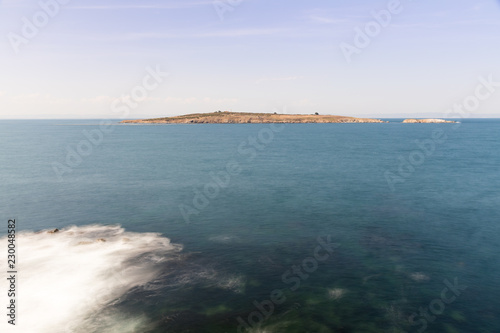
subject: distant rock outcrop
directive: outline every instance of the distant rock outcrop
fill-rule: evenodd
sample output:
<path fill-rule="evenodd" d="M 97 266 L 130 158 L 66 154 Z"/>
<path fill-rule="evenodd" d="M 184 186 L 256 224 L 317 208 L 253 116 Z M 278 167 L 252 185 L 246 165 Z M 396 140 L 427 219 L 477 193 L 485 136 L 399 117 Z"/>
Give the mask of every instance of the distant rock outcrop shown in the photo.
<path fill-rule="evenodd" d="M 138 120 L 127 120 L 120 122 L 127 124 L 221 124 L 266 123 L 384 123 L 384 121 L 378 119 L 349 117 L 332 115 L 302 115 L 282 114 L 260 113 L 254 113 L 232 112 L 224 111 L 226 112 L 220 112 L 193 114 L 185 115 L 181 116 Z"/>
<path fill-rule="evenodd" d="M 402 122 L 405 123 L 456 123 L 455 121 L 451 121 L 440 119 L 406 119 Z"/>

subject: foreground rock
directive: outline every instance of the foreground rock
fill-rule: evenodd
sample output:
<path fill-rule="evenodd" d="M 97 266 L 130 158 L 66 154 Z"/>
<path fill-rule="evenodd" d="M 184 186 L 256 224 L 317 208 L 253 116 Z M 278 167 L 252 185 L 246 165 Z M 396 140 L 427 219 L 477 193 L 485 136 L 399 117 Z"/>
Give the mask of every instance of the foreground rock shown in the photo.
<path fill-rule="evenodd" d="M 406 119 L 402 122 L 405 123 L 458 123 L 454 121 L 449 121 L 441 119 Z"/>
<path fill-rule="evenodd" d="M 281 114 L 259 113 L 252 113 L 226 112 L 218 112 L 198 114 L 192 114 L 180 116 L 150 119 L 134 120 L 125 120 L 120 123 L 133 124 L 203 124 L 226 124 L 249 123 L 385 123 L 381 120 L 368 118 L 360 118 L 340 116 L 330 115 L 295 115 Z"/>

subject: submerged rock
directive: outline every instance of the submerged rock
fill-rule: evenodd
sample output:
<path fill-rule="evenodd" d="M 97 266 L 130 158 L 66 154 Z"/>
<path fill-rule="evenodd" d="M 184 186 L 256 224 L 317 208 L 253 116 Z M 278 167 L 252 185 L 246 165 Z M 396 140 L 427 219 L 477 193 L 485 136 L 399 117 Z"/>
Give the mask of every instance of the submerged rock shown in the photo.
<path fill-rule="evenodd" d="M 341 298 L 345 295 L 346 292 L 345 289 L 338 288 L 334 288 L 332 289 L 328 289 L 328 297 L 333 300 L 337 300 Z"/>
<path fill-rule="evenodd" d="M 423 273 L 420 272 L 410 273 L 410 278 L 415 281 L 420 282 L 429 281 L 430 279 L 430 277 Z"/>

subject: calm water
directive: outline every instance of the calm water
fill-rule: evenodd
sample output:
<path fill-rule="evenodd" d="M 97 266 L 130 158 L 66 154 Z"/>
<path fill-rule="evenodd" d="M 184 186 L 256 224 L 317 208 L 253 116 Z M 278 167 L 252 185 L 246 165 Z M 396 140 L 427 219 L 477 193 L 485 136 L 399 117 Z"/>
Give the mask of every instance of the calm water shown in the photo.
<path fill-rule="evenodd" d="M 1 332 L 406 332 L 500 332 L 500 244 L 500 120 L 469 120 L 459 124 L 337 124 L 221 125 L 114 126 L 100 137 L 98 121 L 0 121 L 0 189 L 1 247 L 6 252 L 7 219 L 16 218 L 18 233 L 18 327 L 9 328 L 2 313 Z M 0 283 L 2 304 L 7 304 L 7 283 L 3 277 Z M 59 233 L 35 232 L 56 228 L 62 229 Z M 6 263 L 2 260 L 0 270 L 6 272 Z"/>

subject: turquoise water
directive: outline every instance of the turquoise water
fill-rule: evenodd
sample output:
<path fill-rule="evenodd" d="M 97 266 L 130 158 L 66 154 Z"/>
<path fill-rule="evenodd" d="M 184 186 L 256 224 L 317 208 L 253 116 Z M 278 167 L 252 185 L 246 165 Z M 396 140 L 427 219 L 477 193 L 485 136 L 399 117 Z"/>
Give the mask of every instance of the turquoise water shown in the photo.
<path fill-rule="evenodd" d="M 354 124 L 210 125 L 112 126 L 108 133 L 102 132 L 93 120 L 0 121 L 1 219 L 5 220 L 0 236 L 5 237 L 7 220 L 15 218 L 19 232 L 19 262 L 37 254 L 36 267 L 25 265 L 26 289 L 44 274 L 55 253 L 74 267 L 59 271 L 62 287 L 84 272 L 107 273 L 105 265 L 119 262 L 120 267 L 101 279 L 98 273 L 90 280 L 75 281 L 58 305 L 70 308 L 73 289 L 85 289 L 104 280 L 101 290 L 115 290 L 101 300 L 97 294 L 88 296 L 97 301 L 62 319 L 75 331 L 122 332 L 499 332 L 500 219 L 500 120 L 468 119 L 459 124 Z M 119 224 L 138 245 L 130 256 L 114 236 Z M 108 241 L 89 245 L 99 265 L 86 262 L 83 242 L 75 236 Z M 131 281 L 127 269 L 137 269 L 142 278 Z M 60 228 L 60 234 L 34 234 L 35 231 Z M 22 293 L 22 268 L 19 297 L 27 303 L 32 295 Z M 124 317 L 134 321 L 126 327 L 119 326 Z M 45 253 L 55 243 L 60 250 Z M 35 244 L 47 241 L 47 245 L 34 249 Z M 80 244 L 77 252 L 71 252 L 76 241 Z M 321 247 L 319 240 L 334 244 Z M 93 133 L 89 140 L 84 132 Z"/>

